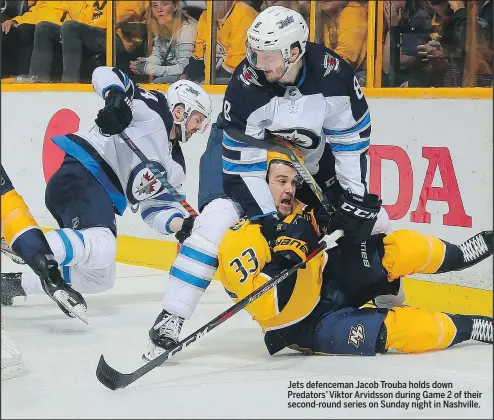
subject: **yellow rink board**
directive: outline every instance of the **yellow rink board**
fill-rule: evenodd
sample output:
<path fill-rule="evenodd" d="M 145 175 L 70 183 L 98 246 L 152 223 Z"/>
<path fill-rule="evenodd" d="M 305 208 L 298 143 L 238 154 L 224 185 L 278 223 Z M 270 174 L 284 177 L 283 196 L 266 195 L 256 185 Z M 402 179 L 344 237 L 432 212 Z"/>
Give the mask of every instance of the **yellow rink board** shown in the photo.
<path fill-rule="evenodd" d="M 493 295 L 492 291 L 454 285 L 436 283 L 406 278 L 404 282 L 405 293 L 407 297 L 406 304 L 410 306 L 420 307 L 430 310 L 466 314 L 477 314 L 493 316 Z M 124 236 L 119 236 L 117 242 L 117 262 L 148 267 L 164 270 L 169 270 L 177 253 L 177 244 L 173 242 Z"/>

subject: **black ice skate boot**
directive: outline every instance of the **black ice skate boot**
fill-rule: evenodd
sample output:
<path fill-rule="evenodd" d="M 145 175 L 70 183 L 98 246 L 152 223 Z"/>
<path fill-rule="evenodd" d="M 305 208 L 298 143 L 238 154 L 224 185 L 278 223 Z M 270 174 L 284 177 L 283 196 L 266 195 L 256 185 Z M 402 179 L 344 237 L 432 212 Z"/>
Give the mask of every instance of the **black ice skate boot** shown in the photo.
<path fill-rule="evenodd" d="M 88 325 L 87 310 L 87 305 L 82 295 L 67 284 L 61 275 L 57 262 L 50 256 L 39 254 L 35 258 L 36 272 L 40 278 L 42 287 L 46 294 L 52 298 L 66 315 L 72 318 L 76 317 Z"/>
<path fill-rule="evenodd" d="M 446 252 L 444 260 L 441 266 L 435 273 L 443 273 L 451 271 L 461 271 L 478 263 L 487 258 L 493 254 L 493 231 L 483 231 L 462 243 L 463 244 L 455 245 L 451 244 L 443 240 L 446 246 Z"/>
<path fill-rule="evenodd" d="M 470 338 L 471 340 L 480 341 L 486 343 L 493 344 L 493 318 L 486 316 L 472 316 L 473 322 L 472 332 Z"/>
<path fill-rule="evenodd" d="M 27 296 L 22 286 L 21 281 L 22 273 L 1 273 L 1 282 L 0 287 L 1 291 L 0 294 L 1 300 L 1 304 L 5 306 L 12 306 L 14 297 L 21 296 Z"/>
<path fill-rule="evenodd" d="M 493 344 L 493 318 L 488 316 L 474 315 L 461 315 L 447 314 L 451 319 L 455 325 L 456 329 L 456 335 L 451 345 L 459 343 L 468 340 L 473 340 L 489 344 Z"/>
<path fill-rule="evenodd" d="M 18 264 L 26 264 L 24 260 L 20 257 L 10 248 L 5 239 L 5 238 L 1 237 L 1 252 L 8 257 L 14 262 Z"/>
<path fill-rule="evenodd" d="M 157 318 L 153 326 L 149 331 L 150 340 L 147 351 L 142 356 L 143 360 L 149 362 L 164 352 L 173 349 L 179 341 L 179 336 L 184 320 L 183 318 L 163 310 Z"/>

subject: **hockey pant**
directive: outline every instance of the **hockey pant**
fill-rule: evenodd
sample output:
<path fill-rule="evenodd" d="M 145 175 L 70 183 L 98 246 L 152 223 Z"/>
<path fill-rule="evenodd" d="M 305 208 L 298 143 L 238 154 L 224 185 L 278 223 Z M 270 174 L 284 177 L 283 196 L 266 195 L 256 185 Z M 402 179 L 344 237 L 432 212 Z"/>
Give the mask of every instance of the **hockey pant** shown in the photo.
<path fill-rule="evenodd" d="M 468 316 L 460 315 L 452 315 L 440 312 L 430 312 L 424 309 L 407 307 L 398 307 L 389 309 L 364 308 L 360 309 L 348 308 L 325 314 L 319 319 L 314 329 L 288 346 L 296 350 L 325 355 L 359 355 L 370 356 L 390 350 L 406 353 L 421 353 L 429 351 L 444 349 L 460 342 L 470 339 L 471 329 L 471 322 Z"/>
<path fill-rule="evenodd" d="M 61 228 L 45 233 L 46 237 L 56 260 L 59 264 L 63 278 L 68 283 L 76 290 L 83 294 L 99 293 L 114 287 L 116 276 L 116 224 L 113 204 L 105 189 L 83 165 L 67 155 L 62 165 L 49 181 L 46 188 L 45 197 L 46 206 Z M 22 276 L 22 286 L 27 294 L 44 294 L 39 277 L 31 270 L 27 270 Z"/>

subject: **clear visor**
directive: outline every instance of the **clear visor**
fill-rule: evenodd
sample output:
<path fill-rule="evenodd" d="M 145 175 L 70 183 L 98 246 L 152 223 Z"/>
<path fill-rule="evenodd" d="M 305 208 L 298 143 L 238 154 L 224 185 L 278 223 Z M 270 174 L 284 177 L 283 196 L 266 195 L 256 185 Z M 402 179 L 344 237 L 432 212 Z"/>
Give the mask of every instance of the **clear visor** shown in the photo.
<path fill-rule="evenodd" d="M 283 66 L 285 61 L 280 50 L 260 50 L 252 48 L 252 47 L 247 39 L 246 44 L 246 55 L 249 62 L 251 66 L 258 70 L 265 71 L 272 71 L 279 68 L 281 66 Z"/>

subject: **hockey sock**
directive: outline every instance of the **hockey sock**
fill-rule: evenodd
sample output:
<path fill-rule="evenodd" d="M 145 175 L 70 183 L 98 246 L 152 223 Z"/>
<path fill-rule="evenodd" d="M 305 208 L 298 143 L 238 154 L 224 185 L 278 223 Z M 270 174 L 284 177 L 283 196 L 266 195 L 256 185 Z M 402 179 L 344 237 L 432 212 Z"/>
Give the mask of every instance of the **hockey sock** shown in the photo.
<path fill-rule="evenodd" d="M 462 270 L 475 264 L 492 255 L 492 231 L 485 231 L 476 235 L 459 245 L 452 244 L 445 241 L 442 241 L 446 246 L 444 259 L 440 267 L 436 272 L 439 273 Z"/>

